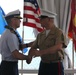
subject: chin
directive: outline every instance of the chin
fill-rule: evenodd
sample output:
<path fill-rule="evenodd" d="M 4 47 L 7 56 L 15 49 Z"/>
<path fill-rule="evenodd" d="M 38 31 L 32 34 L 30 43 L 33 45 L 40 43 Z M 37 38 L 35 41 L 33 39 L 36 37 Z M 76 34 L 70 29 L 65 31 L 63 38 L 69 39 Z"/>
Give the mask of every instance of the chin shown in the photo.
<path fill-rule="evenodd" d="M 20 26 L 17 26 L 18 29 Z"/>

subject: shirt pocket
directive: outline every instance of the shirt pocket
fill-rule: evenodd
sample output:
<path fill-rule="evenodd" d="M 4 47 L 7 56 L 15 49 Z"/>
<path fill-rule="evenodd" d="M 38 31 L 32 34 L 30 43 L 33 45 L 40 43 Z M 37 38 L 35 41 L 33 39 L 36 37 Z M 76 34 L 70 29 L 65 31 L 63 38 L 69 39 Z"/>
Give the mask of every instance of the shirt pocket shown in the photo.
<path fill-rule="evenodd" d="M 49 37 L 45 40 L 46 44 L 47 47 L 51 47 L 51 46 L 55 45 L 56 38 L 55 40 L 54 36 L 53 35 L 53 37 Z"/>

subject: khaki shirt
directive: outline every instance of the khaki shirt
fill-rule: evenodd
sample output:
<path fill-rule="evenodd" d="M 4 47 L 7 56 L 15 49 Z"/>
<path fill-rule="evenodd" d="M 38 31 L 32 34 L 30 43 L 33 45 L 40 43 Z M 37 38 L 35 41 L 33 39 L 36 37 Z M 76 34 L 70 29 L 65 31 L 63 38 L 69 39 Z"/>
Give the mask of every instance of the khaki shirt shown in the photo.
<path fill-rule="evenodd" d="M 61 30 L 54 26 L 50 31 L 46 37 L 46 30 L 42 31 L 44 32 L 39 33 L 35 42 L 33 45 L 33 48 L 36 48 L 34 49 L 39 48 L 39 50 L 44 50 L 49 48 L 59 43 L 65 44 L 64 36 Z M 64 53 L 63 54 L 63 50 L 60 50 L 60 53 L 59 51 L 53 54 L 46 54 L 41 56 L 42 61 L 47 62 L 56 61 L 61 60 L 61 56 L 62 57 Z"/>

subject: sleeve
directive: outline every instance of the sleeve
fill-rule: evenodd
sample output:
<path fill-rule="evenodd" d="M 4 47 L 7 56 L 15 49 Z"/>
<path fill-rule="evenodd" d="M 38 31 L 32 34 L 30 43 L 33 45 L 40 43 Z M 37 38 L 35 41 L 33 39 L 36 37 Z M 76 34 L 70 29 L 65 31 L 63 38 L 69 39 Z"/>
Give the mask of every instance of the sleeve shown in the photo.
<path fill-rule="evenodd" d="M 31 48 L 33 49 L 37 49 L 38 47 L 38 36 L 40 35 L 38 35 Z"/>
<path fill-rule="evenodd" d="M 65 37 L 63 33 L 61 32 L 63 31 L 59 31 L 56 35 L 57 36 L 56 39 L 56 44 L 61 43 L 63 44 L 63 48 L 66 48 L 67 47 L 65 43 Z"/>
<path fill-rule="evenodd" d="M 19 43 L 17 38 L 15 34 L 12 33 L 9 37 L 8 35 L 7 44 L 11 52 L 13 52 L 15 50 L 19 50 Z"/>

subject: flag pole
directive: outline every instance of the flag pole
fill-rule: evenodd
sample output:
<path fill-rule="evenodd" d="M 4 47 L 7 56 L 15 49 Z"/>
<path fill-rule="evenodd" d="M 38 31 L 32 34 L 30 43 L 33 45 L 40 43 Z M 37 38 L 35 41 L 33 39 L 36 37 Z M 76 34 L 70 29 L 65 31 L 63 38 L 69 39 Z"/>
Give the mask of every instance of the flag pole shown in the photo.
<path fill-rule="evenodd" d="M 22 45 L 24 42 L 24 25 L 23 27 L 22 30 L 23 28 L 22 33 Z M 21 66 L 22 71 L 23 69 L 23 61 L 22 59 Z M 23 75 L 23 73 L 20 74 Z M 23 54 L 23 49 L 22 52 Z"/>
<path fill-rule="evenodd" d="M 24 42 L 24 25 L 22 25 L 22 45 Z M 23 71 L 23 59 L 21 62 L 21 68 Z M 23 75 L 23 73 L 20 74 Z M 24 7 L 23 10 L 24 12 Z M 23 49 L 22 52 L 23 54 Z M 23 14 L 23 16 L 24 16 L 24 15 Z"/>
<path fill-rule="evenodd" d="M 24 26 L 23 24 L 22 36 L 22 43 L 24 43 Z M 23 61 L 22 59 L 21 68 L 23 71 Z M 27 22 L 27 16 L 26 18 L 26 24 Z M 20 74 L 23 75 L 23 73 Z M 23 49 L 22 52 L 23 54 Z"/>
<path fill-rule="evenodd" d="M 72 68 L 74 71 L 74 43 L 72 42 L 73 43 L 72 50 L 72 61 L 73 59 L 72 64 Z"/>

